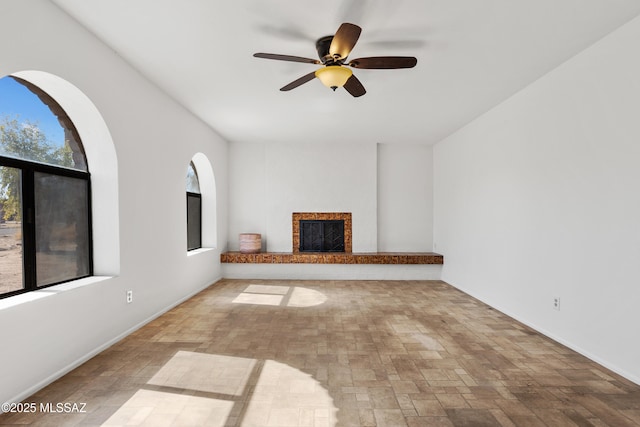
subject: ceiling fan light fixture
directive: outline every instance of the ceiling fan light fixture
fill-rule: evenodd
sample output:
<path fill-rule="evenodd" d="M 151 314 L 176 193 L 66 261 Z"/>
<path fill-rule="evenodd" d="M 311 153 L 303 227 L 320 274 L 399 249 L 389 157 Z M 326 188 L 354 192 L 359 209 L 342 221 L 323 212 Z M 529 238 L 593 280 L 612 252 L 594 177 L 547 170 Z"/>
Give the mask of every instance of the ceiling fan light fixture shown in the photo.
<path fill-rule="evenodd" d="M 342 87 L 352 75 L 352 72 L 349 68 L 337 65 L 331 65 L 319 69 L 315 72 L 315 76 L 326 86 L 333 89 L 335 91 L 338 87 Z"/>

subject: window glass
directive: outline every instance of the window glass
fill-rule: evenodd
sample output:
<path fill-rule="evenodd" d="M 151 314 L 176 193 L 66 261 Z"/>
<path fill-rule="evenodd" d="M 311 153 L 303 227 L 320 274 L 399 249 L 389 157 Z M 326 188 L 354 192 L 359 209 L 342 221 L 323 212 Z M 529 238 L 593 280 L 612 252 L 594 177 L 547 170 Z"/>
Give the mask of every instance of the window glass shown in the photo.
<path fill-rule="evenodd" d="M 37 286 L 41 286 L 86 276 L 90 274 L 89 249 L 88 184 L 86 180 L 37 172 L 35 176 L 35 222 Z"/>
<path fill-rule="evenodd" d="M 187 170 L 186 181 L 187 192 L 197 193 L 199 194 L 200 192 L 198 176 L 193 162 L 190 162 Z"/>
<path fill-rule="evenodd" d="M 190 250 L 197 249 L 202 247 L 201 228 L 201 223 L 202 217 L 201 213 L 202 205 L 199 182 L 198 175 L 193 162 L 190 162 L 187 171 L 186 179 L 187 195 L 187 249 Z"/>
<path fill-rule="evenodd" d="M 0 166 L 0 294 L 19 290 L 23 288 L 23 255 L 22 222 L 21 177 L 20 170 L 15 168 Z"/>
<path fill-rule="evenodd" d="M 62 108 L 47 94 L 37 87 L 24 80 L 11 76 L 0 79 L 0 137 L 0 156 L 10 157 L 85 171 L 87 170 L 86 159 L 77 130 Z"/>
<path fill-rule="evenodd" d="M 187 194 L 187 222 L 188 250 L 196 249 L 201 247 L 201 199 L 200 195 L 194 194 Z"/>

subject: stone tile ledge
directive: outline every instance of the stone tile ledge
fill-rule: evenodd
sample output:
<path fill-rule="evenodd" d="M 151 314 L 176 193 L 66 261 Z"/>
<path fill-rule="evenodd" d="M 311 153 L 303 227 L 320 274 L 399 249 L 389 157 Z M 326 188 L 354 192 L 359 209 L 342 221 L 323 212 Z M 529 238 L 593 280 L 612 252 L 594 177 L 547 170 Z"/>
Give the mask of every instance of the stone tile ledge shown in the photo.
<path fill-rule="evenodd" d="M 315 264 L 443 264 L 443 255 L 431 252 L 394 252 L 350 253 L 302 253 L 268 252 L 254 253 L 226 252 L 221 254 L 221 263 L 269 264 L 298 264 L 302 263 Z"/>

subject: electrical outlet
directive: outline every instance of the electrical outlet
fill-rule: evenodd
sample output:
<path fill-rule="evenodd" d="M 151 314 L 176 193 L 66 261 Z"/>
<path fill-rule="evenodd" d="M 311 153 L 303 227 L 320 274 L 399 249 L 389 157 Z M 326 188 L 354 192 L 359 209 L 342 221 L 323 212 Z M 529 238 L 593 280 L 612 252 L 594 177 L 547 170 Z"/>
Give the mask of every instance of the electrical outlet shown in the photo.
<path fill-rule="evenodd" d="M 128 290 L 126 293 L 126 302 L 129 303 L 127 304 L 132 303 L 133 299 L 133 294 L 132 290 Z"/>
<path fill-rule="evenodd" d="M 560 297 L 554 297 L 553 300 L 553 307 L 554 309 L 559 311 L 560 309 Z"/>

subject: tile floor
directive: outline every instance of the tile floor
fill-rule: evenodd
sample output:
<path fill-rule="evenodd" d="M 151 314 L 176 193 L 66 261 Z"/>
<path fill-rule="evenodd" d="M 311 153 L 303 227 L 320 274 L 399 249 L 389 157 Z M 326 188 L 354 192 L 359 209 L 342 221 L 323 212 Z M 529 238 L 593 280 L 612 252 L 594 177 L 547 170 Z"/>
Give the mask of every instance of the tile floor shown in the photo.
<path fill-rule="evenodd" d="M 55 402 L 86 403 L 85 413 L 0 414 L 0 425 L 77 426 L 242 426 L 246 427 L 335 426 L 640 426 L 640 387 L 535 332 L 440 281 L 296 281 L 222 280 L 149 324 L 24 401 L 38 404 Z"/>

